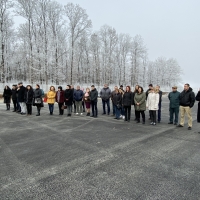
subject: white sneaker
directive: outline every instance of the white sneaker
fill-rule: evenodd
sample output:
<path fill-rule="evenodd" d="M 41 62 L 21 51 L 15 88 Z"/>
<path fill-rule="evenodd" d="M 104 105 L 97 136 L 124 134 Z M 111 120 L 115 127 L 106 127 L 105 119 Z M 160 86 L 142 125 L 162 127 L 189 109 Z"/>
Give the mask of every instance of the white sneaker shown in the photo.
<path fill-rule="evenodd" d="M 122 119 L 125 119 L 125 116 L 122 116 Z"/>
<path fill-rule="evenodd" d="M 120 115 L 120 118 L 122 118 L 122 115 Z"/>
<path fill-rule="evenodd" d="M 82 115 L 83 115 L 83 113 L 79 114 Z"/>
<path fill-rule="evenodd" d="M 77 116 L 79 113 L 76 113 Z"/>

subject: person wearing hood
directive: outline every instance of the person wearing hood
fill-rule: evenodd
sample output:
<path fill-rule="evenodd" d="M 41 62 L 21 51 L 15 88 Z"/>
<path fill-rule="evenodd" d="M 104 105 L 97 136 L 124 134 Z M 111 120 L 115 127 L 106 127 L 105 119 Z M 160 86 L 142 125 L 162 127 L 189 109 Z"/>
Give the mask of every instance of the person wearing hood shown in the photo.
<path fill-rule="evenodd" d="M 110 112 L 110 103 L 111 91 L 107 84 L 104 84 L 104 88 L 100 91 L 100 96 L 102 100 L 103 110 L 103 115 L 107 114 L 106 113 L 106 108 L 105 108 L 107 104 L 107 113 L 109 116 Z"/>
<path fill-rule="evenodd" d="M 197 116 L 197 122 L 200 123 L 200 88 L 196 96 L 196 101 L 199 101 L 198 105 Z"/>
<path fill-rule="evenodd" d="M 94 85 L 91 86 L 90 99 L 92 109 L 92 113 L 91 117 L 95 117 L 95 119 L 98 115 L 97 103 L 98 99 L 98 92 L 95 87 Z"/>
<path fill-rule="evenodd" d="M 187 114 L 188 118 L 188 130 L 191 130 L 192 128 L 192 120 L 191 109 L 194 105 L 195 101 L 195 95 L 192 89 L 188 83 L 187 82 L 184 86 L 184 90 L 181 93 L 179 99 L 180 97 L 180 124 L 176 127 L 182 127 L 184 126 L 185 118 L 185 114 Z"/>
<path fill-rule="evenodd" d="M 63 115 L 64 111 L 64 109 L 62 109 L 62 108 L 64 104 L 64 90 L 63 92 L 61 85 L 60 87 L 59 85 L 58 90 L 56 93 L 56 102 L 58 103 L 59 111 L 59 115 Z"/>
<path fill-rule="evenodd" d="M 178 124 L 179 108 L 180 101 L 179 96 L 180 96 L 180 92 L 177 91 L 177 86 L 173 86 L 172 89 L 172 93 L 171 91 L 168 95 L 169 102 L 170 100 L 169 107 L 170 117 L 168 125 L 169 124 L 173 124 L 173 122 L 175 126 L 176 125 Z M 174 117 L 175 114 L 175 119 Z"/>
<path fill-rule="evenodd" d="M 10 106 L 12 93 L 10 87 L 9 86 L 5 86 L 3 94 L 4 100 L 4 102 L 6 105 L 7 110 L 10 110 Z"/>

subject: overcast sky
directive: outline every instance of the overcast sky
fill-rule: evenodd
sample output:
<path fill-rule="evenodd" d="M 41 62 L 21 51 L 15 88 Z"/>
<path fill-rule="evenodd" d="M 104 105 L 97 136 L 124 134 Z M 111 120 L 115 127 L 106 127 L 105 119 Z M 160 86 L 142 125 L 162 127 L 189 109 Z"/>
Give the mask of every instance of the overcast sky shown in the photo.
<path fill-rule="evenodd" d="M 87 13 L 93 24 L 93 30 L 99 30 L 102 25 L 106 24 L 115 28 L 118 33 L 127 33 L 133 36 L 140 34 L 143 38 L 148 49 L 149 59 L 153 60 L 160 56 L 163 56 L 167 58 L 176 58 L 179 64 L 184 71 L 184 75 L 182 77 L 182 83 L 190 83 L 192 87 L 200 87 L 200 0 L 71 0 L 75 4 L 79 4 L 82 8 L 86 9 Z M 61 0 L 56 0 L 60 3 L 64 5 L 71 1 Z"/>

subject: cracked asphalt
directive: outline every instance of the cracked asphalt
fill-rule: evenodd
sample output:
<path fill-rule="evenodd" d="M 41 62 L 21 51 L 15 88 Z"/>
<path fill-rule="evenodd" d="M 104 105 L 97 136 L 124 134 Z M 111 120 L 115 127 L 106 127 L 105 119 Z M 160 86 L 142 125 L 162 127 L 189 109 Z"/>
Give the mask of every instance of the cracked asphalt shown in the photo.
<path fill-rule="evenodd" d="M 99 110 L 99 116 L 97 119 L 84 116 L 77 116 L 67 117 L 65 112 L 64 116 L 58 116 L 58 108 L 55 104 L 55 111 L 53 116 L 49 116 L 47 105 L 42 109 L 40 117 L 36 117 L 36 108 L 33 107 L 33 116 L 23 116 L 9 111 L 5 111 L 5 105 L 0 102 L 0 200 L 21 200 L 26 199 L 46 200 L 50 199 L 67 200 L 95 200 L 99 199 L 106 200 L 180 200 L 195 200 L 200 199 L 200 133 L 200 125 L 196 121 L 196 116 L 197 102 L 193 110 L 193 127 L 191 131 L 187 131 L 187 125 L 182 128 L 177 128 L 173 125 L 168 125 L 169 112 L 168 111 L 168 100 L 164 96 L 162 110 L 162 122 L 156 126 L 151 126 L 147 119 L 145 125 L 137 124 L 133 121 L 134 110 L 132 107 L 132 119 L 130 123 L 125 122 L 122 120 L 116 120 L 111 116 L 101 115 L 102 109 L 100 100 L 98 104 Z M 148 118 L 148 111 L 146 111 L 146 118 Z"/>

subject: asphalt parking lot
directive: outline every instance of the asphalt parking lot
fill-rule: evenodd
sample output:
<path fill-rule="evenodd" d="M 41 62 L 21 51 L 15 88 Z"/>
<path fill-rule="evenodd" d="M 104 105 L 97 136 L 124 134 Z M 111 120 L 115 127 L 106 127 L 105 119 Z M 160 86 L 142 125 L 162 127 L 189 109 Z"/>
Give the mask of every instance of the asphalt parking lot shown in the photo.
<path fill-rule="evenodd" d="M 53 117 L 49 115 L 47 105 L 42 109 L 40 118 L 35 116 L 36 108 L 33 108 L 34 114 L 31 116 L 23 116 L 9 111 L 5 111 L 5 105 L 0 102 L 0 200 L 7 200 L 36 199 L 43 200 L 53 199 L 64 200 L 94 200 L 98 199 L 107 200 L 157 200 L 164 199 L 169 200 L 173 199 L 178 200 L 195 200 L 200 199 L 200 133 L 200 125 L 196 121 L 196 116 L 197 102 L 193 110 L 193 127 L 191 131 L 187 130 L 187 125 L 182 128 L 177 128 L 173 125 L 168 125 L 168 100 L 164 96 L 162 110 L 162 122 L 152 127 L 147 119 L 145 125 L 137 124 L 133 120 L 133 107 L 132 110 L 132 119 L 130 123 L 125 122 L 122 120 L 116 120 L 111 116 L 101 115 L 102 110 L 100 101 L 99 103 L 99 118 L 94 118 L 83 116 L 74 116 L 70 117 L 58 115 L 58 109 L 56 105 Z M 146 110 L 146 115 L 148 119 L 148 113 Z"/>

